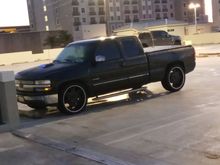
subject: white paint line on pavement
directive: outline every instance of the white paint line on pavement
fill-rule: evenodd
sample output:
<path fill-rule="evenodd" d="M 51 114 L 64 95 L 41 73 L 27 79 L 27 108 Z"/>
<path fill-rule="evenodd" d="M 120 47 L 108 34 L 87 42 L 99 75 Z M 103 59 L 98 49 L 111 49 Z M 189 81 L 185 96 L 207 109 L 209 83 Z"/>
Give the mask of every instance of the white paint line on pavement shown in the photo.
<path fill-rule="evenodd" d="M 200 117 L 204 115 L 210 114 L 213 113 L 217 113 L 218 111 L 209 112 L 211 111 L 203 113 L 202 113 L 188 117 L 184 118 L 185 119 L 176 120 L 176 121 L 165 124 L 162 125 L 148 130 L 140 132 L 141 133 L 132 134 L 132 135 L 121 138 L 111 141 L 105 143 L 105 145 L 110 145 L 121 142 L 132 139 L 133 138 L 143 135 L 147 133 L 148 133 L 159 130 L 160 129 L 174 125 L 182 122 L 185 121 Z"/>

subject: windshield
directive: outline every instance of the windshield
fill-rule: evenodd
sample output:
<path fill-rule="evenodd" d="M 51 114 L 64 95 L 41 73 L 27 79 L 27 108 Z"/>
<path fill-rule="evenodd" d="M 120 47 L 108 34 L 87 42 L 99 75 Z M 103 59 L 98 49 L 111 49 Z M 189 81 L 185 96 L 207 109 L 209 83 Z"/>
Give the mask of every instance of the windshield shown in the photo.
<path fill-rule="evenodd" d="M 63 50 L 58 56 L 55 61 L 56 62 L 67 63 L 65 62 L 74 63 L 81 63 L 86 62 L 90 55 L 94 54 L 95 48 L 96 50 L 97 42 L 89 42 L 87 43 L 82 43 L 72 44 L 64 48 Z"/>

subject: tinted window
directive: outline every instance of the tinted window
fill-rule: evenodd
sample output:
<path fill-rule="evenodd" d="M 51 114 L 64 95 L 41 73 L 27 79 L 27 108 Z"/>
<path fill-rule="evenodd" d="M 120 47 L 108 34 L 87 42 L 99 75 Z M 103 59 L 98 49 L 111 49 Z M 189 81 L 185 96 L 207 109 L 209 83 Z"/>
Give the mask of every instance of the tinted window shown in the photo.
<path fill-rule="evenodd" d="M 63 63 L 67 62 L 76 63 L 80 63 L 84 62 L 89 59 L 90 55 L 95 53 L 94 52 L 97 46 L 97 42 L 89 42 L 87 43 L 78 43 L 69 45 L 63 49 L 61 53 L 58 56 L 55 61 Z"/>
<path fill-rule="evenodd" d="M 130 57 L 139 56 L 140 54 L 140 46 L 135 38 L 122 38 L 121 41 L 123 47 L 124 53 L 125 51 L 125 56 Z"/>
<path fill-rule="evenodd" d="M 151 37 L 149 33 L 141 33 L 140 32 L 139 37 L 140 40 L 145 39 L 151 39 Z"/>
<path fill-rule="evenodd" d="M 167 37 L 167 33 L 164 31 L 152 31 L 152 34 L 154 38 L 160 38 L 163 37 L 161 38 Z"/>
<path fill-rule="evenodd" d="M 118 46 L 116 42 L 111 40 L 107 41 L 101 42 L 96 52 L 96 56 L 98 55 L 105 56 L 105 57 L 107 61 L 110 60 L 116 59 L 120 58 L 120 51 Z"/>

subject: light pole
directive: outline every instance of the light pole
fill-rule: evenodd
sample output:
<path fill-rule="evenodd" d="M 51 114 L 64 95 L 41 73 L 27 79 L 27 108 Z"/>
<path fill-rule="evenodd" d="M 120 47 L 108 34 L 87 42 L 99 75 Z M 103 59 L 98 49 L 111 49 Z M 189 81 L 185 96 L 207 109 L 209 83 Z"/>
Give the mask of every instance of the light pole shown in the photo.
<path fill-rule="evenodd" d="M 197 34 L 197 8 L 201 7 L 200 6 L 200 4 L 198 3 L 190 3 L 189 5 L 189 9 L 194 9 L 194 13 L 195 19 L 194 17 L 195 21 L 195 30 Z"/>

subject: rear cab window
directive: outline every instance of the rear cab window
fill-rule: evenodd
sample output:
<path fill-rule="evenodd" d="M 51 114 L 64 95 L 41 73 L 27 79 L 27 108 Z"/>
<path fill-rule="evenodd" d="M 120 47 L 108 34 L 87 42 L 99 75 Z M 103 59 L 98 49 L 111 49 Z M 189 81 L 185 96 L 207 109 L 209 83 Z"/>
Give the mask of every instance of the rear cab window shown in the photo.
<path fill-rule="evenodd" d="M 119 46 L 116 42 L 115 40 L 106 40 L 102 42 L 101 41 L 97 49 L 95 54 L 96 56 L 100 56 L 100 55 L 105 57 L 106 61 L 116 60 L 120 58 L 121 58 L 121 53 L 119 47 Z"/>
<path fill-rule="evenodd" d="M 143 49 L 140 43 L 136 37 L 127 37 L 125 38 L 120 38 L 121 45 L 124 53 L 124 55 L 126 58 L 130 58 L 140 56 L 144 54 L 143 51 Z"/>

